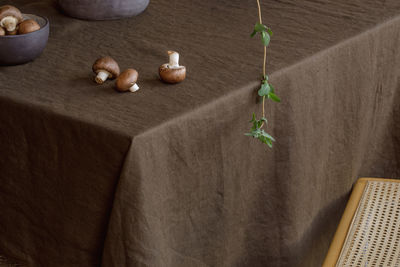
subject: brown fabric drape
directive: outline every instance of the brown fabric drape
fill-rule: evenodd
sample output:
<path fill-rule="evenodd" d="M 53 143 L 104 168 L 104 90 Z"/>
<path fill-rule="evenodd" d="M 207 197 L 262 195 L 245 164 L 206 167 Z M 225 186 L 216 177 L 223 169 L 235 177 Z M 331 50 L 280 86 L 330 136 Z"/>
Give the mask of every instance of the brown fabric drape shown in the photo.
<path fill-rule="evenodd" d="M 24 12 L 48 16 L 51 24 L 50 39 L 44 54 L 33 62 L 24 65 L 0 68 L 0 252 L 31 266 L 320 266 L 337 225 L 353 183 L 359 176 L 400 177 L 400 118 L 400 4 L 397 0 L 383 1 L 362 0 L 316 1 L 262 1 L 264 22 L 272 27 L 275 33 L 268 51 L 268 72 L 282 103 L 268 102 L 266 113 L 269 120 L 268 131 L 278 139 L 272 150 L 245 136 L 252 112 L 260 112 L 261 106 L 256 103 L 262 60 L 261 40 L 248 37 L 258 16 L 256 2 L 248 0 L 190 1 L 166 0 L 152 1 L 146 11 L 137 17 L 118 21 L 97 22 L 76 20 L 60 14 L 53 1 L 16 0 L 12 3 Z M 99 55 L 112 55 L 119 63 L 122 70 L 131 67 L 138 69 L 140 92 L 123 94 L 113 90 L 114 82 L 95 85 L 90 66 Z M 181 64 L 188 68 L 187 78 L 183 83 L 171 86 L 158 81 L 157 67 L 167 61 L 167 49 L 181 52 Z"/>

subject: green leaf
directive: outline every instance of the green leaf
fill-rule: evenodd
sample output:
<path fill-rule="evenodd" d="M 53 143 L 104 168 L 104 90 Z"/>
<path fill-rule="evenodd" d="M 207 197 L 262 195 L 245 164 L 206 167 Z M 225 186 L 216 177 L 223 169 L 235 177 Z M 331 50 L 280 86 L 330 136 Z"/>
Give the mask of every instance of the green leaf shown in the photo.
<path fill-rule="evenodd" d="M 268 83 L 264 83 L 260 86 L 262 87 L 258 90 L 258 95 L 262 97 L 262 96 L 266 96 L 269 95 L 270 91 L 270 87 Z"/>
<path fill-rule="evenodd" d="M 262 84 L 261 88 L 262 88 L 267 91 L 267 95 L 270 91 L 270 86 L 268 82 L 267 82 L 263 84 Z"/>
<path fill-rule="evenodd" d="M 256 33 L 260 33 L 261 35 L 261 40 L 264 46 L 268 46 L 270 42 L 270 39 L 273 34 L 272 30 L 268 27 L 265 25 L 258 23 L 256 23 L 254 27 L 254 29 L 250 36 L 253 37 L 254 37 Z"/>
<path fill-rule="evenodd" d="M 273 32 L 272 32 L 271 28 L 267 27 L 266 26 L 266 30 L 270 36 L 273 36 Z"/>
<path fill-rule="evenodd" d="M 275 91 L 274 86 L 273 88 L 272 84 L 269 84 L 270 88 L 270 92 L 274 93 Z"/>
<path fill-rule="evenodd" d="M 268 139 L 266 139 L 265 142 L 271 149 L 273 145 L 272 146 L 272 141 Z"/>
<path fill-rule="evenodd" d="M 280 98 L 275 94 L 274 93 L 270 91 L 268 95 L 268 99 L 269 98 L 274 101 L 277 102 L 281 102 Z"/>
<path fill-rule="evenodd" d="M 256 116 L 254 112 L 253 115 L 253 116 L 251 121 L 249 122 L 253 123 L 253 127 L 251 128 L 253 135 L 258 128 L 259 128 L 258 123 L 258 119 L 257 121 Z"/>
<path fill-rule="evenodd" d="M 267 32 L 263 31 L 262 33 L 261 31 L 261 40 L 264 46 L 268 46 L 270 41 L 270 36 Z"/>
<path fill-rule="evenodd" d="M 271 140 L 271 141 L 275 141 L 275 139 L 270 135 L 263 130 L 261 130 L 261 134 L 265 137 Z"/>
<path fill-rule="evenodd" d="M 265 135 L 266 134 L 264 131 L 264 134 L 261 134 L 256 137 L 258 139 L 263 143 L 266 144 L 271 148 L 272 148 L 272 141 L 273 143 L 274 139 L 272 139 Z"/>
<path fill-rule="evenodd" d="M 253 113 L 252 118 L 252 120 L 248 122 L 252 122 L 256 121 L 256 117 L 255 113 Z"/>
<path fill-rule="evenodd" d="M 259 23 L 256 23 L 254 29 L 254 31 L 258 32 L 262 32 L 267 30 L 268 28 L 267 26 Z"/>
<path fill-rule="evenodd" d="M 259 134 L 258 139 L 262 142 L 266 144 L 270 147 L 272 148 L 272 142 L 276 140 L 275 139 L 267 133 L 266 132 L 262 130 L 260 136 Z"/>
<path fill-rule="evenodd" d="M 276 141 L 275 140 L 272 136 L 267 133 L 261 128 L 263 124 L 263 123 L 267 123 L 267 119 L 264 117 L 263 117 L 259 120 L 257 120 L 254 113 L 253 114 L 253 118 L 251 122 L 253 123 L 253 125 L 250 133 L 246 133 L 243 135 L 248 136 L 249 136 L 257 139 L 263 143 L 268 145 L 268 146 L 272 148 L 272 142 Z"/>

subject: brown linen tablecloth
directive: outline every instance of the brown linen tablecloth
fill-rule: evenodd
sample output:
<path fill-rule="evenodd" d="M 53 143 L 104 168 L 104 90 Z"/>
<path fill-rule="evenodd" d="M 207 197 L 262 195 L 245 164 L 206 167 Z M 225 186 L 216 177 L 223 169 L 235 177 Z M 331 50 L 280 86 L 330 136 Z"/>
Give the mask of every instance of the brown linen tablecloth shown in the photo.
<path fill-rule="evenodd" d="M 262 64 L 262 48 L 260 40 L 248 37 L 257 18 L 256 0 L 203 1 L 154 0 L 141 16 L 119 21 L 95 22 L 77 20 L 61 15 L 53 1 L 1 0 L 0 4 L 12 3 L 25 12 L 47 16 L 51 22 L 51 33 L 45 53 L 33 62 L 24 65 L 0 68 L 0 253 L 18 259 L 29 266 L 303 266 L 320 266 L 328 247 L 354 181 L 360 176 L 400 177 L 400 2 L 396 0 L 338 0 L 262 1 L 264 20 L 275 32 L 268 53 L 268 72 L 282 103 L 268 103 L 269 131 L 278 139 L 272 150 L 243 134 L 248 131 L 251 112 L 262 109 L 256 98 Z M 123 69 L 134 66 L 139 72 L 140 92 L 123 94 L 113 91 L 113 82 L 95 85 L 90 66 L 99 55 L 112 55 Z M 184 83 L 172 86 L 161 83 L 157 76 L 158 66 L 167 61 L 166 51 L 171 49 L 181 52 L 181 62 L 189 71 Z"/>

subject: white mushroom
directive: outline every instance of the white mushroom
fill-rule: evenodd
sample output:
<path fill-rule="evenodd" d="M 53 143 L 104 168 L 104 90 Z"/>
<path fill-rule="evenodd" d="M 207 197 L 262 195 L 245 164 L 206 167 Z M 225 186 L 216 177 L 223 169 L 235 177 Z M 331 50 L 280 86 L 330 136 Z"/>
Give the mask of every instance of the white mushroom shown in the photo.
<path fill-rule="evenodd" d="M 5 5 L 1 7 L 0 8 L 0 26 L 4 28 L 8 32 L 14 32 L 16 29 L 19 23 L 23 21 L 23 17 L 21 13 L 16 7 L 9 5 Z"/>

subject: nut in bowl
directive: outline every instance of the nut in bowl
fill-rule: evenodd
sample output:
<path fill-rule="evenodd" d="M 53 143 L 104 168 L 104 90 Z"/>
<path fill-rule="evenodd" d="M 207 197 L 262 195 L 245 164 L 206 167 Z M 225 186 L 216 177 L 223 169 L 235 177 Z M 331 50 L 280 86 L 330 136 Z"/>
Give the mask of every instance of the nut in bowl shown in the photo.
<path fill-rule="evenodd" d="M 23 18 L 23 22 L 20 23 L 18 27 L 19 31 L 17 34 L 11 34 L 0 36 L 0 65 L 16 65 L 25 63 L 33 60 L 42 53 L 47 44 L 49 33 L 49 22 L 47 18 L 31 14 L 22 14 Z"/>

